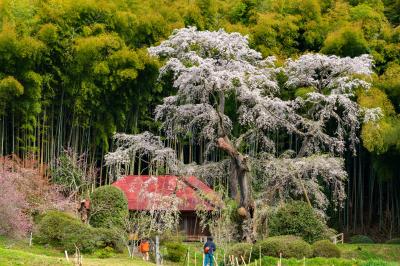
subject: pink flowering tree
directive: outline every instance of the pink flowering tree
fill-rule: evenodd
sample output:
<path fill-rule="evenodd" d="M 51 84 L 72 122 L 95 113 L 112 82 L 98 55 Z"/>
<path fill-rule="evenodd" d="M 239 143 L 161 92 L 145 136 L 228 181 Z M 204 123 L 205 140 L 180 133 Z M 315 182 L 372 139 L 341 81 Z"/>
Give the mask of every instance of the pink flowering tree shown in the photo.
<path fill-rule="evenodd" d="M 281 68 L 276 66 L 274 57 L 263 58 L 260 53 L 250 48 L 246 37 L 236 33 L 228 33 L 224 31 L 197 31 L 194 27 L 176 30 L 169 38 L 158 46 L 149 48 L 149 53 L 166 61 L 160 72 L 160 79 L 171 78 L 177 94 L 165 98 L 162 104 L 156 108 L 155 119 L 161 122 L 163 134 L 167 140 L 188 139 L 205 144 L 205 160 L 199 165 L 186 165 L 177 159 L 175 150 L 164 146 L 165 142 L 148 132 L 137 135 L 116 134 L 117 149 L 106 156 L 106 163 L 119 173 L 122 165 L 128 165 L 137 154 L 149 158 L 149 165 L 155 167 L 165 164 L 170 173 L 181 175 L 190 174 L 222 176 L 227 177 L 229 184 L 229 196 L 237 201 L 240 207 L 239 211 L 243 218 L 243 237 L 250 241 L 254 238 L 253 220 L 257 211 L 257 206 L 267 202 L 271 203 L 289 198 L 303 197 L 311 205 L 323 214 L 329 202 L 321 188 L 323 184 L 331 188 L 335 206 L 340 206 L 345 196 L 343 182 L 346 178 L 342 156 L 346 149 L 354 151 L 358 140 L 357 133 L 362 119 L 372 120 L 379 119 L 381 113 L 379 109 L 369 110 L 361 109 L 355 100 L 355 90 L 369 90 L 372 60 L 368 54 L 353 58 L 342 58 L 317 54 L 307 54 L 295 59 L 288 59 Z M 207 155 L 218 150 L 226 154 L 221 160 L 207 161 Z M 290 144 L 283 147 L 276 142 L 276 137 L 284 137 Z M 295 91 L 298 97 L 283 97 L 282 91 Z M 261 190 L 256 195 L 251 187 L 255 182 Z M 233 112 L 226 109 L 233 102 L 236 107 Z"/>
<path fill-rule="evenodd" d="M 24 162 L 15 156 L 8 156 L 0 158 L 0 235 L 6 235 L 12 237 L 23 237 L 32 230 L 32 219 L 33 215 L 40 214 L 50 209 L 65 210 L 73 211 L 77 205 L 69 199 L 64 197 L 61 193 L 61 187 L 49 184 L 47 178 L 40 173 L 39 164 L 34 160 L 26 159 Z"/>

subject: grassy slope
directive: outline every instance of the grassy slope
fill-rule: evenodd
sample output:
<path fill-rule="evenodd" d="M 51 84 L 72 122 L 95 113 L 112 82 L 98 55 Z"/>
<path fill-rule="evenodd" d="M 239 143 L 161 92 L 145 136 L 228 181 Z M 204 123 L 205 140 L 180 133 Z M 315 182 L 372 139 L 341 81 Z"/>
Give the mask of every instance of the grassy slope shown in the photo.
<path fill-rule="evenodd" d="M 324 265 L 347 266 L 393 266 L 400 265 L 400 245 L 370 244 L 344 244 L 339 246 L 342 252 L 342 259 L 332 259 L 314 258 L 306 260 L 306 265 L 311 266 Z M 53 265 L 69 265 L 63 257 L 63 253 L 59 250 L 51 248 L 34 245 L 30 248 L 25 241 L 13 241 L 0 237 L 0 266 L 17 265 L 42 266 Z M 150 266 L 150 263 L 146 263 L 139 259 L 129 259 L 126 254 L 119 254 L 114 257 L 106 259 L 99 259 L 92 256 L 84 256 L 84 265 L 93 266 L 115 266 L 119 265 L 124 266 L 132 265 L 143 266 Z M 197 265 L 200 265 L 202 256 L 201 252 L 202 248 L 200 244 L 190 244 L 188 246 L 191 253 L 190 258 L 190 265 L 194 265 L 194 253 L 196 250 Z M 302 266 L 304 260 L 288 259 L 283 261 L 282 265 L 287 266 Z M 264 256 L 262 265 L 276 265 L 278 259 Z M 223 257 L 223 251 L 219 249 L 218 258 L 220 261 Z M 178 265 L 171 263 L 165 263 L 168 265 Z"/>
<path fill-rule="evenodd" d="M 294 259 L 282 259 L 282 266 L 301 266 L 305 265 L 310 266 L 332 266 L 330 265 L 339 266 L 398 266 L 399 264 L 395 262 L 387 262 L 380 260 L 367 260 L 369 261 L 351 259 L 335 258 L 312 258 L 310 259 L 306 259 L 306 261 Z M 262 260 L 262 265 L 277 265 L 279 258 L 265 257 Z M 251 266 L 261 265 L 255 263 Z"/>
<path fill-rule="evenodd" d="M 400 262 L 400 245 L 388 244 L 344 244 L 339 246 L 342 253 L 342 257 L 345 258 L 353 259 L 353 258 L 365 260 L 373 259 L 391 261 Z"/>
<path fill-rule="evenodd" d="M 72 263 L 67 263 L 67 262 L 62 251 L 52 248 L 36 245 L 28 246 L 27 241 L 18 241 L 10 240 L 0 236 L 0 266 L 28 265 L 31 266 L 45 266 L 72 265 Z M 99 259 L 92 256 L 83 255 L 83 261 L 85 266 L 129 266 L 149 266 L 153 264 L 147 263 L 137 258 L 129 259 L 126 254 L 117 254 L 115 257 L 106 259 Z"/>
<path fill-rule="evenodd" d="M 343 244 L 338 245 L 342 253 L 342 258 L 338 259 L 334 258 L 330 259 L 320 258 L 314 258 L 306 259 L 306 266 L 313 266 L 329 265 L 340 266 L 400 266 L 400 245 L 376 244 Z M 194 266 L 194 254 L 196 251 L 197 259 L 197 266 L 202 257 L 201 251 L 203 246 L 193 243 L 188 245 L 190 253 L 190 266 Z M 289 259 L 284 259 L 282 265 L 285 266 L 304 266 L 304 260 Z M 276 265 L 278 260 L 277 258 L 265 257 L 264 256 L 262 266 Z M 219 262 L 223 257 L 223 248 L 219 248 L 217 251 L 217 257 Z"/>
<path fill-rule="evenodd" d="M 60 265 L 71 265 L 61 258 L 47 256 L 45 255 L 40 255 L 27 252 L 19 250 L 9 249 L 0 248 L 0 266 L 7 266 L 22 265 L 37 266 L 41 265 L 45 266 Z"/>

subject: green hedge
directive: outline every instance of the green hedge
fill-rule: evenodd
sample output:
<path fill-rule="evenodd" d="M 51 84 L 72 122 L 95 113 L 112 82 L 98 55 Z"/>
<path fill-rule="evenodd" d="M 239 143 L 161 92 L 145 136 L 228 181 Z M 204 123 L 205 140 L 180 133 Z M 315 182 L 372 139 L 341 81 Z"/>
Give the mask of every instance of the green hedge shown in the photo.
<path fill-rule="evenodd" d="M 90 224 L 95 227 L 102 227 L 109 228 L 115 226 L 122 226 L 124 218 L 128 216 L 128 203 L 125 194 L 121 190 L 116 187 L 112 186 L 103 186 L 98 188 L 91 194 L 90 201 L 91 216 L 90 217 Z"/>
<path fill-rule="evenodd" d="M 368 236 L 364 235 L 363 235 L 355 235 L 350 238 L 350 243 L 355 244 L 371 244 L 375 242 Z"/>
<path fill-rule="evenodd" d="M 185 246 L 181 243 L 177 242 L 167 242 L 163 245 L 166 249 L 167 253 L 165 257 L 166 259 L 171 261 L 174 262 L 178 262 L 183 261 L 184 257 L 185 258 L 187 250 Z"/>
<path fill-rule="evenodd" d="M 253 247 L 253 244 L 247 243 L 237 243 L 233 245 L 227 250 L 227 255 L 229 256 L 233 255 L 235 257 L 241 258 L 242 255 L 246 262 L 247 260 L 248 262 L 250 255 L 250 251 L 252 251 L 252 260 L 256 259 L 255 253 L 256 251 L 256 249 L 253 253 L 252 247 L 255 249 L 255 247 Z M 258 251 L 257 254 L 259 253 Z"/>
<path fill-rule="evenodd" d="M 104 248 L 108 246 L 112 247 L 117 250 L 122 250 L 122 245 L 116 235 L 108 229 L 102 228 L 94 228 L 88 225 L 84 224 L 78 219 L 71 216 L 65 213 L 57 211 L 49 211 L 41 218 L 34 237 L 34 241 L 39 244 L 48 244 L 55 247 L 61 248 L 70 252 L 75 252 L 75 245 L 84 253 L 91 253 L 98 249 Z"/>
<path fill-rule="evenodd" d="M 324 222 L 320 220 L 317 216 L 315 212 L 307 203 L 300 201 L 293 201 L 282 206 L 276 211 L 278 212 L 272 214 L 269 220 L 269 228 L 271 236 L 286 235 L 295 235 L 301 237 L 308 242 L 312 243 L 318 240 L 324 239 L 328 229 Z"/>
<path fill-rule="evenodd" d="M 254 248 L 254 252 L 255 258 L 259 258 L 259 251 L 261 246 L 261 256 L 268 256 L 279 257 L 282 253 L 282 257 L 289 258 L 293 257 L 294 258 L 300 258 L 307 257 L 305 258 L 311 257 L 313 253 L 310 245 L 301 238 L 296 236 L 287 235 L 283 236 L 277 236 L 268 238 L 258 243 Z"/>
<path fill-rule="evenodd" d="M 321 240 L 316 242 L 312 245 L 313 253 L 314 257 L 339 258 L 341 254 L 340 249 L 334 244 L 331 241 L 327 240 Z"/>
<path fill-rule="evenodd" d="M 387 241 L 386 240 L 386 244 L 400 244 L 400 238 L 394 238 L 392 239 L 391 239 Z"/>

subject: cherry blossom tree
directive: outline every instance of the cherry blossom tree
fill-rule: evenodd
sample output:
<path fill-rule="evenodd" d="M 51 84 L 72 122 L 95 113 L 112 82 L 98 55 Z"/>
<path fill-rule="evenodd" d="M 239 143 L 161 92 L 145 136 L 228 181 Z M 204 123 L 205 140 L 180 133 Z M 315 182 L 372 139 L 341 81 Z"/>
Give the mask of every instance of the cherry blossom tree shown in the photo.
<path fill-rule="evenodd" d="M 358 141 L 357 133 L 362 119 L 378 119 L 381 115 L 380 110 L 362 110 L 355 100 L 355 90 L 369 90 L 369 77 L 372 72 L 372 58 L 368 55 L 352 58 L 342 58 L 317 54 L 307 54 L 295 59 L 288 59 L 282 67 L 275 66 L 275 57 L 263 58 L 260 53 L 250 48 L 246 37 L 237 33 L 201 31 L 191 27 L 173 31 L 172 35 L 158 46 L 149 48 L 149 53 L 166 61 L 160 72 L 160 79 L 166 77 L 171 78 L 177 94 L 165 98 L 162 104 L 156 108 L 155 117 L 161 124 L 166 140 L 191 138 L 195 141 L 206 143 L 205 156 L 217 150 L 223 151 L 226 156 L 223 160 L 211 162 L 206 160 L 200 165 L 186 165 L 177 158 L 175 150 L 165 147 L 162 139 L 148 132 L 133 136 L 122 134 L 115 135 L 117 149 L 106 156 L 107 165 L 120 172 L 120 166 L 132 163 L 132 155 L 148 156 L 150 165 L 155 167 L 163 165 L 172 173 L 180 175 L 208 173 L 229 176 L 229 196 L 237 201 L 244 221 L 243 236 L 250 241 L 254 238 L 252 221 L 258 206 L 268 199 L 267 194 L 274 199 L 303 196 L 313 206 L 324 212 L 329 202 L 321 189 L 321 181 L 331 188 L 335 204 L 340 205 L 345 197 L 343 184 L 346 174 L 341 156 L 347 148 L 355 152 Z M 281 147 L 274 140 L 277 135 L 290 139 L 295 139 L 296 145 Z M 306 91 L 303 95 L 296 97 L 282 97 L 282 90 L 291 91 Z M 263 191 L 255 197 L 251 184 L 255 182 L 262 182 Z M 233 101 L 237 107 L 235 114 L 229 113 L 226 107 Z M 240 129 L 234 131 L 235 125 Z"/>

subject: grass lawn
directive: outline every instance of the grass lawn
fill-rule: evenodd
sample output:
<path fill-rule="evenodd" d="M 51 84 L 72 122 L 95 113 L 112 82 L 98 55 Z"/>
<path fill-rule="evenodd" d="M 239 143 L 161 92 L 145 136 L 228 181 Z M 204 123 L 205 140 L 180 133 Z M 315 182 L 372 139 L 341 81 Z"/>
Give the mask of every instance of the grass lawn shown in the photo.
<path fill-rule="evenodd" d="M 306 259 L 306 265 L 313 266 L 360 266 L 400 266 L 400 245 L 378 244 L 341 244 L 337 246 L 340 248 L 342 254 L 341 258 L 334 258 L 330 259 L 322 258 L 312 258 Z M 195 265 L 200 266 L 202 258 L 202 245 L 197 243 L 192 243 L 187 245 L 190 254 L 189 259 L 190 260 L 189 265 L 194 266 L 194 257 L 196 253 L 197 264 Z M 291 259 L 282 259 L 282 266 L 304 266 L 304 260 Z M 270 257 L 262 257 L 262 266 L 272 266 L 277 265 L 278 259 Z M 217 247 L 216 257 L 218 262 L 222 261 L 224 256 L 223 248 Z M 251 266 L 256 266 L 256 264 L 252 262 Z M 238 263 L 242 264 L 240 258 Z M 257 266 L 261 264 L 258 263 Z"/>
<path fill-rule="evenodd" d="M 339 244 L 338 247 L 340 248 L 343 258 L 369 260 L 369 259 L 382 260 L 389 261 L 400 262 L 400 245 L 394 244 Z"/>
<path fill-rule="evenodd" d="M 302 265 L 311 266 L 368 266 L 398 266 L 399 264 L 395 262 L 388 262 L 380 260 L 361 260 L 355 259 L 333 258 L 312 258 L 304 260 L 290 259 L 282 259 L 282 266 L 304 266 Z M 273 266 L 278 264 L 279 258 L 265 257 L 262 260 L 262 266 L 268 266 L 272 265 Z M 255 263 L 252 263 L 251 266 L 260 266 L 259 262 Z"/>
<path fill-rule="evenodd" d="M 60 256 L 56 257 L 31 253 L 20 250 L 0 248 L 0 266 L 17 266 L 21 265 L 32 266 L 56 266 L 73 265 L 72 261 L 68 263 L 64 257 Z M 148 263 L 143 261 L 139 259 L 130 259 L 125 256 L 117 256 L 112 258 L 102 259 L 87 257 L 83 256 L 83 265 L 88 266 L 133 266 L 131 265 L 140 266 L 149 266 L 155 264 Z"/>
<path fill-rule="evenodd" d="M 10 240 L 0 236 L 0 266 L 12 266 L 16 265 L 39 266 L 44 266 L 73 265 L 72 261 L 69 264 L 66 260 L 62 251 L 53 248 L 36 245 L 29 246 L 27 240 L 21 241 Z M 155 264 L 145 262 L 137 258 L 130 259 L 127 254 L 116 254 L 114 257 L 105 259 L 99 259 L 92 255 L 87 255 L 83 254 L 83 264 L 86 266 L 129 266 L 150 266 Z"/>
<path fill-rule="evenodd" d="M 400 266 L 400 245 L 374 244 L 341 244 L 339 247 L 342 253 L 342 258 L 338 259 L 312 258 L 306 260 L 304 265 L 315 266 L 396 266 Z M 0 266 L 28 265 L 31 266 L 43 266 L 74 265 L 67 262 L 62 251 L 53 248 L 35 245 L 29 247 L 27 240 L 21 241 L 10 240 L 0 236 Z M 126 254 L 116 254 L 114 257 L 105 259 L 96 258 L 94 255 L 83 255 L 83 262 L 85 266 L 129 266 L 133 265 L 142 266 L 150 266 L 155 264 L 145 262 L 138 258 L 129 259 Z M 189 264 L 185 265 L 195 266 L 201 266 L 202 258 L 202 245 L 199 243 L 191 243 L 186 245 L 189 250 Z M 282 259 L 282 266 L 303 266 L 305 261 L 294 259 Z M 261 266 L 266 266 L 277 265 L 278 259 L 270 257 L 263 257 Z M 223 248 L 219 247 L 216 254 L 217 262 L 223 261 L 224 253 Z M 181 263 L 174 263 L 165 261 L 164 265 L 171 266 L 179 266 L 183 265 L 183 258 Z M 258 264 L 252 263 L 251 266 L 256 266 L 260 265 L 258 260 Z"/>

